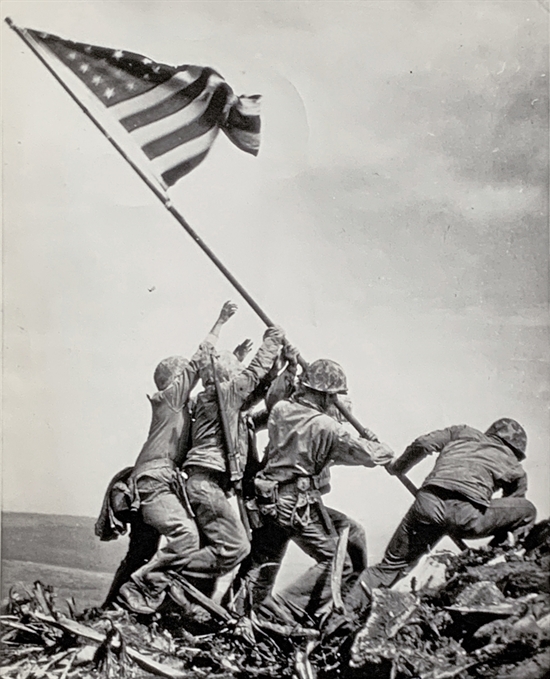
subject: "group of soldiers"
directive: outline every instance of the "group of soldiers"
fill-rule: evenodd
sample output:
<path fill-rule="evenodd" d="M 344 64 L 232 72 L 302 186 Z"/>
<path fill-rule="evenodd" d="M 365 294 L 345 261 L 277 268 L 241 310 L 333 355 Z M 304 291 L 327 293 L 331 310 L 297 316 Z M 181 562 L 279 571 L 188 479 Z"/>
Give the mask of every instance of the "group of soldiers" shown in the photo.
<path fill-rule="evenodd" d="M 525 457 L 527 438 L 524 429 L 514 419 L 500 418 L 484 433 L 466 425 L 448 427 L 417 438 L 397 460 L 389 445 L 355 435 L 344 421 L 337 403 L 346 399 L 347 379 L 339 363 L 324 358 L 300 368 L 297 353 L 279 326 L 266 329 L 260 347 L 247 366 L 243 362 L 253 345 L 248 339 L 231 352 L 216 349 L 221 327 L 236 313 L 236 305 L 226 301 L 212 329 L 190 360 L 175 355 L 160 362 L 153 375 L 158 391 L 151 397 L 152 419 L 148 436 L 134 465 L 119 472 L 109 484 L 95 532 L 103 540 L 115 539 L 130 527 L 129 551 L 116 573 L 103 607 L 121 606 L 137 614 L 154 614 L 170 600 L 200 620 L 200 607 L 189 600 L 186 582 L 210 598 L 222 576 L 234 573 L 224 602 L 243 616 L 297 628 L 306 622 L 322 628 L 332 616 L 334 564 L 344 531 L 347 537 L 339 565 L 344 608 L 351 616 L 368 607 L 373 587 L 390 587 L 412 569 L 419 559 L 447 533 L 456 539 L 492 536 L 494 545 L 524 536 L 535 522 L 536 508 L 525 497 L 527 483 L 521 460 Z M 380 563 L 369 567 L 364 530 L 355 520 L 325 505 L 322 497 L 330 490 L 330 469 L 333 465 L 384 466 L 390 474 L 403 474 L 430 453 L 438 453 L 437 461 L 392 538 Z M 273 586 L 290 540 L 316 561 L 314 565 L 283 591 L 273 594 Z M 268 443 L 262 456 L 257 452 L 256 433 L 267 427 Z M 190 394 L 200 380 L 202 389 L 194 398 Z"/>

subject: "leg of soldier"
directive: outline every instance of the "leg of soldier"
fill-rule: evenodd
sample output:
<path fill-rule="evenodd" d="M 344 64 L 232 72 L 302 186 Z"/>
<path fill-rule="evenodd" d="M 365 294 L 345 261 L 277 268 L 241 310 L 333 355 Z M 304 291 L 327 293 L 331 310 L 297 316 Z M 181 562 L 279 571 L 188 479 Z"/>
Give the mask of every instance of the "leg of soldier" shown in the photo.
<path fill-rule="evenodd" d="M 456 534 L 464 538 L 477 538 L 495 536 L 491 544 L 500 544 L 506 539 L 508 532 L 512 532 L 517 538 L 527 534 L 534 524 L 536 517 L 536 508 L 528 499 L 517 497 L 494 498 L 487 508 L 475 506 L 466 501 L 456 501 L 453 505 L 453 512 L 448 514 L 451 525 L 456 526 Z"/>
<path fill-rule="evenodd" d="M 411 570 L 423 554 L 437 542 L 446 533 L 445 512 L 445 501 L 438 497 L 428 490 L 419 490 L 414 503 L 396 530 L 387 547 L 383 559 L 379 564 L 367 568 L 361 576 L 360 580 L 371 590 L 376 587 L 389 587 Z"/>
<path fill-rule="evenodd" d="M 230 571 L 244 560 L 250 551 L 250 544 L 242 523 L 230 504 L 226 495 L 221 486 L 218 473 L 205 470 L 195 470 L 190 473 L 186 483 L 187 493 L 200 531 L 204 546 L 195 550 L 179 562 L 183 574 L 197 577 L 206 576 L 216 577 Z"/>
<path fill-rule="evenodd" d="M 150 470 L 136 481 L 140 499 L 140 508 L 144 522 L 155 529 L 166 538 L 165 544 L 157 551 L 149 562 L 132 574 L 131 581 L 121 588 L 120 595 L 121 601 L 137 612 L 153 612 L 164 600 L 165 591 L 171 580 L 165 571 L 176 568 L 185 555 L 198 549 L 200 543 L 198 530 L 195 522 L 172 489 L 174 471 L 168 468 Z"/>
<path fill-rule="evenodd" d="M 307 554 L 318 562 L 313 566 L 282 592 L 274 597 L 276 604 L 290 612 L 302 611 L 311 616 L 331 599 L 330 572 L 333 558 L 336 551 L 338 537 L 332 527 L 326 525 L 322 513 L 317 504 L 310 505 L 310 517 L 308 521 L 303 523 L 297 523 L 295 514 L 296 498 L 291 496 L 280 496 L 278 503 L 278 520 L 280 524 L 292 531 L 292 540 Z M 346 555 L 343 569 L 342 584 L 346 585 L 353 574 L 351 559 Z"/>
<path fill-rule="evenodd" d="M 352 562 L 353 569 L 355 573 L 361 573 L 368 565 L 367 544 L 365 531 L 360 524 L 345 514 L 327 506 L 327 510 L 336 531 L 340 534 L 344 527 L 349 526 L 350 528 L 348 539 L 348 553 Z"/>
<path fill-rule="evenodd" d="M 290 539 L 290 533 L 274 521 L 267 517 L 264 524 L 253 531 L 250 554 L 242 564 L 234 584 L 237 590 L 243 583 L 246 590 L 244 594 L 248 599 L 251 608 L 256 608 L 271 592 L 274 584 Z"/>
<path fill-rule="evenodd" d="M 141 514 L 137 514 L 133 519 L 131 524 L 128 550 L 125 557 L 119 566 L 114 576 L 111 586 L 104 602 L 101 608 L 106 608 L 114 602 L 118 594 L 120 587 L 128 581 L 133 573 L 151 559 L 157 550 L 160 538 L 159 532 L 154 528 L 144 523 Z"/>

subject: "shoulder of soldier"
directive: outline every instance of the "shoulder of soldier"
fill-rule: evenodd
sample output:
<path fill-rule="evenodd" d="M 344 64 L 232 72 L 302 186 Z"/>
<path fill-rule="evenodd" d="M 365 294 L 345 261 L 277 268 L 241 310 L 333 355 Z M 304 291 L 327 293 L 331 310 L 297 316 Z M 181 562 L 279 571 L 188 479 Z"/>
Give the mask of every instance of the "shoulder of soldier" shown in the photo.
<path fill-rule="evenodd" d="M 458 425 L 454 425 L 451 429 L 453 429 L 456 437 L 459 438 L 469 438 L 477 440 L 482 440 L 486 438 L 485 434 L 479 430 L 475 428 L 465 424 Z"/>

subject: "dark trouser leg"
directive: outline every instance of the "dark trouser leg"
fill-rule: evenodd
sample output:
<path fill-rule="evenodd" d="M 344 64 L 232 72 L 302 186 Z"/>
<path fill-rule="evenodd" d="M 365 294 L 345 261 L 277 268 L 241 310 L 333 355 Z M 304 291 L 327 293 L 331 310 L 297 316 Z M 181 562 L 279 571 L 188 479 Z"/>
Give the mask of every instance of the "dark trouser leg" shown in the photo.
<path fill-rule="evenodd" d="M 448 518 L 449 531 L 454 532 L 462 538 L 478 538 L 494 536 L 493 544 L 499 544 L 506 539 L 508 532 L 512 532 L 517 537 L 527 534 L 534 524 L 536 517 L 536 507 L 525 498 L 515 497 L 494 498 L 486 509 L 475 505 L 467 501 L 456 501 L 449 503 Z"/>
<path fill-rule="evenodd" d="M 234 511 L 225 493 L 214 475 L 207 472 L 192 472 L 186 484 L 187 492 L 200 531 L 204 546 L 189 553 L 178 564 L 184 574 L 194 577 L 215 577 L 226 574 L 243 561 L 250 551 L 250 544 L 244 528 L 239 518 Z"/>
<path fill-rule="evenodd" d="M 361 576 L 361 580 L 371 589 L 375 587 L 389 587 L 411 570 L 423 554 L 431 548 L 447 531 L 445 524 L 445 502 L 428 491 L 420 490 L 414 503 L 402 521 L 391 539 L 381 562 L 374 566 L 367 568 Z"/>
<path fill-rule="evenodd" d="M 282 562 L 290 537 L 288 531 L 269 519 L 263 525 L 253 531 L 250 554 L 242 564 L 234 584 L 238 589 L 244 581 L 246 585 L 246 595 L 249 599 L 249 607 L 255 608 L 264 601 L 266 597 L 270 595 Z"/>
<path fill-rule="evenodd" d="M 190 516 L 173 490 L 174 470 L 161 468 L 153 470 L 138 477 L 137 484 L 141 502 L 140 509 L 144 522 L 165 537 L 165 544 L 156 551 L 151 560 L 132 574 L 131 582 L 121 588 L 121 599 L 131 608 L 137 610 L 138 601 L 135 597 L 136 591 L 138 596 L 145 596 L 148 609 L 154 610 L 162 603 L 165 591 L 171 581 L 168 570 L 177 570 L 179 563 L 190 553 L 198 549 L 200 543 L 198 530 L 194 519 Z"/>
<path fill-rule="evenodd" d="M 311 505 L 309 522 L 305 525 L 296 524 L 293 520 L 293 512 L 296 502 L 295 497 L 280 497 L 278 504 L 278 523 L 289 530 L 293 540 L 303 551 L 317 561 L 316 565 L 312 567 L 282 592 L 274 598 L 277 604 L 289 611 L 304 611 L 309 615 L 313 615 L 331 599 L 330 573 L 332 562 L 337 546 L 337 535 L 327 527 L 317 506 Z M 347 584 L 353 573 L 351 559 L 346 555 L 343 570 L 342 582 L 343 586 Z"/>
<path fill-rule="evenodd" d="M 128 581 L 133 573 L 151 559 L 157 550 L 160 538 L 159 532 L 154 528 L 144 523 L 140 513 L 133 519 L 130 530 L 129 545 L 127 553 L 125 557 L 119 566 L 115 574 L 110 588 L 102 607 L 105 608 L 114 602 L 118 594 L 120 587 Z"/>

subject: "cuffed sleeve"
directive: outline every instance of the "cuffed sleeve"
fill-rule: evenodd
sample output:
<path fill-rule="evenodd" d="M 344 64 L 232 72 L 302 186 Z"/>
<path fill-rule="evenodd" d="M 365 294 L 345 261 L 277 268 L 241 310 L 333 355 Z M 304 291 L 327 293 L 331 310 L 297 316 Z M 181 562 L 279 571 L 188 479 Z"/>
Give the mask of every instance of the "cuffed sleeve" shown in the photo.
<path fill-rule="evenodd" d="M 347 431 L 343 426 L 338 425 L 334 435 L 335 439 L 330 459 L 334 464 L 351 466 L 356 465 L 371 467 L 382 465 L 386 465 L 394 459 L 394 454 L 390 447 L 386 444 L 367 440 L 356 436 Z"/>
<path fill-rule="evenodd" d="M 244 371 L 234 378 L 233 384 L 235 392 L 239 394 L 240 398 L 244 401 L 258 384 L 263 377 L 269 372 L 278 353 L 282 340 L 277 338 L 268 337 L 264 338 L 263 342 L 248 366 Z"/>
<path fill-rule="evenodd" d="M 524 472 L 523 475 L 513 481 L 506 483 L 502 483 L 501 485 L 503 493 L 503 497 L 525 497 L 527 490 L 527 477 Z"/>

